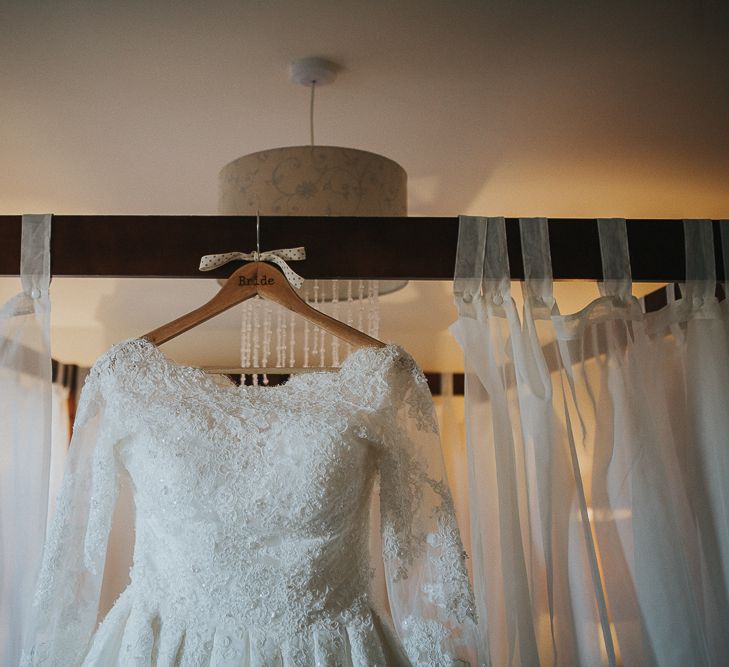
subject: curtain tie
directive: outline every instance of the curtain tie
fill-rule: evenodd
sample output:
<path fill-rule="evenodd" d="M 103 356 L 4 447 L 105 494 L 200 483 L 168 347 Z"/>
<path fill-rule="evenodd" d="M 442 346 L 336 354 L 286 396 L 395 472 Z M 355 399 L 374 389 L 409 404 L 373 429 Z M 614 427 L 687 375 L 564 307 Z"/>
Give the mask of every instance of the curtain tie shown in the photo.
<path fill-rule="evenodd" d="M 199 271 L 210 271 L 234 260 L 271 262 L 279 266 L 290 283 L 297 288 L 301 288 L 305 280 L 292 270 L 287 261 L 297 261 L 306 259 L 304 247 L 271 250 L 262 252 L 254 251 L 246 253 L 242 252 L 234 252 L 206 255 L 201 258 Z"/>

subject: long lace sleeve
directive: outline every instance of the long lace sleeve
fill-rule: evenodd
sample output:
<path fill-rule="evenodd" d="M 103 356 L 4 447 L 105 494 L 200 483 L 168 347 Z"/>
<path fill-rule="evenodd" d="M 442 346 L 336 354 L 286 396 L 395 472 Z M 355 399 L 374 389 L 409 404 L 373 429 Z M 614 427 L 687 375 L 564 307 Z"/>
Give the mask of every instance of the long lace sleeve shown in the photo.
<path fill-rule="evenodd" d="M 93 368 L 82 391 L 62 485 L 46 542 L 33 605 L 33 628 L 27 641 L 21 662 L 22 667 L 36 665 L 69 667 L 81 664 L 88 642 L 95 628 L 109 532 L 117 495 L 119 466 L 115 445 L 121 437 L 117 421 L 113 416 L 107 391 L 109 382 L 108 369 L 101 363 Z"/>
<path fill-rule="evenodd" d="M 409 355 L 402 353 L 391 368 L 389 405 L 390 415 L 389 426 L 385 431 L 383 456 L 380 466 L 380 500 L 383 555 L 389 604 L 395 626 L 412 665 L 433 667 L 483 664 L 477 640 L 475 603 L 466 568 L 466 555 L 457 526 L 453 504 L 447 481 L 433 404 L 426 380 Z"/>

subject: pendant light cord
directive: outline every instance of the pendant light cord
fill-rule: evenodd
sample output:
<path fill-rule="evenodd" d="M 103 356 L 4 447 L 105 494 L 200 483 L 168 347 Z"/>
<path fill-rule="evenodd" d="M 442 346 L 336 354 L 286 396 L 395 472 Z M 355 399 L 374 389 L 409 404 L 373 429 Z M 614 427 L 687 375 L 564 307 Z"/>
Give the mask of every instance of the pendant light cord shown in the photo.
<path fill-rule="evenodd" d="M 316 81 L 312 81 L 311 84 L 310 109 L 310 137 L 311 145 L 314 146 L 314 111 L 315 91 Z"/>

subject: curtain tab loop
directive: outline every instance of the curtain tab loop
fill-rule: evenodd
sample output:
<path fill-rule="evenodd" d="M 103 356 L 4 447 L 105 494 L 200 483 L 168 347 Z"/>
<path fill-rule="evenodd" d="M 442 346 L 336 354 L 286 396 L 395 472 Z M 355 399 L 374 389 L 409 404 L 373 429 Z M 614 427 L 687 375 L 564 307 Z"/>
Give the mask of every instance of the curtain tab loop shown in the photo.
<path fill-rule="evenodd" d="M 524 288 L 525 297 L 535 306 L 551 308 L 554 302 L 553 293 L 553 278 L 549 237 L 547 218 L 519 218 L 520 234 L 525 277 Z"/>
<path fill-rule="evenodd" d="M 630 300 L 632 289 L 632 281 L 626 224 L 625 219 L 621 218 L 597 219 L 600 243 L 603 273 L 603 281 L 599 283 L 600 292 L 605 296 L 613 296 L 624 302 Z"/>
<path fill-rule="evenodd" d="M 454 281 L 454 297 L 460 316 L 475 317 L 472 304 L 475 297 L 486 297 L 498 306 L 510 297 L 510 277 L 504 217 L 482 217 L 460 216 L 457 254 Z M 502 300 L 497 305 L 495 295 Z"/>
<path fill-rule="evenodd" d="M 505 222 L 504 217 L 487 218 L 488 222 L 486 231 L 483 273 L 481 288 L 483 294 L 497 296 L 501 299 L 497 306 L 510 297 L 510 272 Z"/>
<path fill-rule="evenodd" d="M 37 299 L 49 289 L 51 273 L 50 268 L 50 258 L 51 214 L 26 214 L 22 216 L 20 274 L 23 291 L 33 299 Z"/>
<path fill-rule="evenodd" d="M 686 297 L 693 302 L 694 307 L 700 308 L 706 299 L 714 298 L 716 287 L 716 269 L 714 253 L 713 227 L 711 220 L 684 220 L 684 229 L 686 268 Z"/>
<path fill-rule="evenodd" d="M 487 218 L 461 215 L 459 221 L 458 238 L 453 290 L 454 299 L 459 311 L 459 315 L 467 317 L 475 317 L 472 304 L 475 295 L 480 293 L 483 274 L 484 256 L 486 244 Z"/>

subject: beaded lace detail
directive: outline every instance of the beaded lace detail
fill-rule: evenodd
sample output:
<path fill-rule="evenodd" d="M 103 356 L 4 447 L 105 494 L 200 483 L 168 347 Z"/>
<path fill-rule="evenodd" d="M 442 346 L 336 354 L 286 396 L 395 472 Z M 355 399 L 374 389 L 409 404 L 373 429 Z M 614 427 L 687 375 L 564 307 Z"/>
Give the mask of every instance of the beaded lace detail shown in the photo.
<path fill-rule="evenodd" d="M 442 460 L 432 402 L 424 376 L 410 356 L 395 345 L 355 350 L 336 373 L 302 374 L 277 387 L 221 386 L 200 370 L 173 363 L 148 341 L 133 339 L 114 346 L 94 364 L 80 401 L 66 476 L 49 535 L 35 601 L 37 626 L 34 641 L 25 653 L 23 665 L 94 665 L 113 664 L 434 665 L 474 664 L 475 607 Z M 130 583 L 100 626 L 96 628 L 98 597 L 117 490 L 124 476 L 132 483 L 136 511 L 134 559 Z M 374 557 L 369 546 L 370 500 L 378 479 L 383 567 L 387 584 L 387 601 L 378 601 L 371 590 Z"/>

